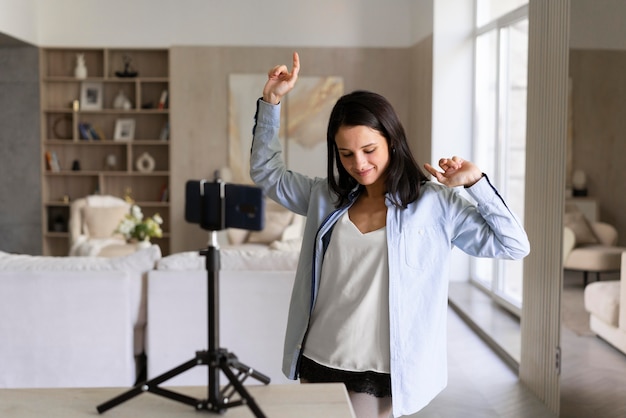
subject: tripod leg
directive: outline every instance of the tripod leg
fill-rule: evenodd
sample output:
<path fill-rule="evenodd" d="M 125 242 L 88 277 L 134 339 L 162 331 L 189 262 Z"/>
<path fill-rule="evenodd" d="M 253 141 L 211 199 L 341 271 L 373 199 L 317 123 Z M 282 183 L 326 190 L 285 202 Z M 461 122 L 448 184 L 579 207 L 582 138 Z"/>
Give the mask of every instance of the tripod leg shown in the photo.
<path fill-rule="evenodd" d="M 221 362 L 220 366 L 222 370 L 232 384 L 236 389 L 239 394 L 246 402 L 245 402 L 254 414 L 256 418 L 265 418 L 265 415 L 256 403 L 254 399 L 245 388 L 232 371 L 228 362 Z"/>
<path fill-rule="evenodd" d="M 238 360 L 236 355 L 232 353 L 225 353 L 228 363 L 233 369 L 237 369 L 239 371 L 236 375 L 237 380 L 242 383 L 250 376 L 264 384 L 269 384 L 271 380 L 269 377 L 242 363 Z M 230 383 L 221 390 L 222 397 L 230 398 L 236 391 L 236 388 Z"/>
<path fill-rule="evenodd" d="M 170 396 L 171 391 L 160 390 L 156 387 L 161 383 L 196 366 L 198 361 L 195 358 L 183 364 L 150 380 L 140 383 L 131 389 L 104 403 L 97 406 L 98 413 L 102 413 L 125 401 L 130 399 L 144 392 L 149 391 L 192 405 L 197 405 L 198 401 L 192 398 L 182 395 L 177 394 L 174 396 Z M 167 394 L 162 392 L 169 392 Z"/>
<path fill-rule="evenodd" d="M 270 384 L 271 378 L 258 371 L 240 362 L 235 356 L 231 354 L 231 358 L 229 359 L 229 363 L 235 368 L 241 372 L 245 374 L 254 378 L 264 384 Z"/>

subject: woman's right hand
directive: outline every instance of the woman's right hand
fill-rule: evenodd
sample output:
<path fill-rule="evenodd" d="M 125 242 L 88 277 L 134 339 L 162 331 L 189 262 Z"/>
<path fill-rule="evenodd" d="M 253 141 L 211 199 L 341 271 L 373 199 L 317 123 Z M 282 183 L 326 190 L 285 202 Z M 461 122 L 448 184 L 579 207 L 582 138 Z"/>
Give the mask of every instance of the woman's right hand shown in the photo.
<path fill-rule="evenodd" d="M 294 87 L 297 80 L 300 67 L 299 56 L 297 52 L 294 52 L 293 57 L 293 65 L 292 70 L 290 73 L 286 65 L 277 65 L 268 72 L 268 80 L 265 85 L 263 91 L 263 100 L 272 104 L 277 104 L 281 101 L 282 97 L 288 93 Z"/>

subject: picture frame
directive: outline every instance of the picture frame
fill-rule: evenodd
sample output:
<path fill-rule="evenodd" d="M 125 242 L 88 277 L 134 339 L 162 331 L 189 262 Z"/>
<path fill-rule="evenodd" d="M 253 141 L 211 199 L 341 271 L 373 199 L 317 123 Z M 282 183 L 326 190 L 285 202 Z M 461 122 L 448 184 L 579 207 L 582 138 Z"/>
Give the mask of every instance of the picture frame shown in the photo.
<path fill-rule="evenodd" d="M 80 107 L 81 110 L 102 110 L 103 96 L 103 84 L 100 82 L 81 82 Z"/>
<path fill-rule="evenodd" d="M 134 139 L 135 127 L 135 119 L 124 118 L 126 119 L 117 119 L 115 124 L 114 137 L 114 141 L 130 141 Z"/>

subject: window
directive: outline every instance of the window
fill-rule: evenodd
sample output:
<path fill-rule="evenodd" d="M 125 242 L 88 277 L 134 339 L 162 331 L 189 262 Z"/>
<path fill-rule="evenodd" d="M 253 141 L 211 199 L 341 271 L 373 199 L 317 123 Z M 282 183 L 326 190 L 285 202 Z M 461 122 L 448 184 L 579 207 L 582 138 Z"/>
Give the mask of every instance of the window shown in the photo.
<path fill-rule="evenodd" d="M 490 179 L 502 194 L 510 208 L 523 220 L 525 181 L 526 99 L 527 85 L 528 14 L 526 5 L 512 9 L 526 2 L 519 0 L 499 1 L 491 0 L 476 0 L 477 25 L 475 35 L 474 129 L 473 140 L 474 161 L 486 172 L 490 174 Z M 472 259 L 472 281 L 485 289 L 493 295 L 494 299 L 518 314 L 521 308 L 522 296 L 523 262 L 486 259 Z"/>
<path fill-rule="evenodd" d="M 487 24 L 527 4 L 529 0 L 477 0 L 476 5 L 476 26 L 479 27 Z"/>

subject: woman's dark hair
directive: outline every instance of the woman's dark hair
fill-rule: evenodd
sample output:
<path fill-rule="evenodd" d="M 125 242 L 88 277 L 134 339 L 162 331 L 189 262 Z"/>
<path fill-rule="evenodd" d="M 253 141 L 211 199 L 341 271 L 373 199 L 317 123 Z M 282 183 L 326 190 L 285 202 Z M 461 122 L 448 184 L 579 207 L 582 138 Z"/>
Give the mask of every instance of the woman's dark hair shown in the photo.
<path fill-rule="evenodd" d="M 330 115 L 327 133 L 327 151 L 328 161 L 327 170 L 329 187 L 338 195 L 337 207 L 342 206 L 348 202 L 350 193 L 359 183 L 347 172 L 341 163 L 338 149 L 336 145 L 335 137 L 340 127 L 366 126 L 377 131 L 386 138 L 389 149 L 390 162 L 387 169 L 386 190 L 395 205 L 399 207 L 406 208 L 408 204 L 417 200 L 421 184 L 428 180 L 426 176 L 416 162 L 410 151 L 404 129 L 392 105 L 381 95 L 366 91 L 355 91 L 341 97 L 335 105 Z M 334 174 L 336 168 L 338 175 Z"/>

